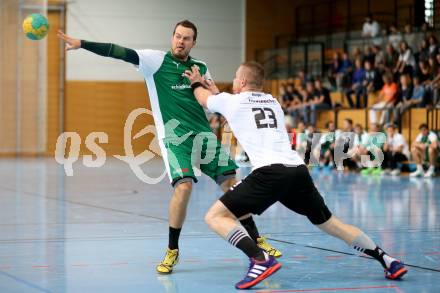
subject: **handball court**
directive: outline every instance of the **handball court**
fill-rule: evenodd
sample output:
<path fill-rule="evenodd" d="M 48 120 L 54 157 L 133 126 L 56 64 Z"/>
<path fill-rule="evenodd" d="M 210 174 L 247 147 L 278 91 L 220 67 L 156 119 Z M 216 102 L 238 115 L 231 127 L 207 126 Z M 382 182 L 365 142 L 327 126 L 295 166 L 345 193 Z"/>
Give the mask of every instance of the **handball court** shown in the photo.
<path fill-rule="evenodd" d="M 209 231 L 203 220 L 205 212 L 221 193 L 220 189 L 205 176 L 195 185 L 180 243 L 181 261 L 172 275 L 157 275 L 155 265 L 162 259 L 168 240 L 168 226 L 167 222 L 168 204 L 172 190 L 166 178 L 156 185 L 148 185 L 137 179 L 127 164 L 110 158 L 103 167 L 96 169 L 86 168 L 79 162 L 74 163 L 74 177 L 66 177 L 62 166 L 57 164 L 53 158 L 29 159 L 3 159 L 0 168 L 1 183 L 0 214 L 0 292 L 232 292 L 236 292 L 233 285 L 243 277 L 247 270 L 248 261 L 244 255 L 221 238 Z M 407 177 L 370 177 L 333 171 L 325 173 L 312 172 L 316 183 L 331 210 L 344 221 L 359 226 L 388 252 L 405 262 L 409 271 L 402 281 L 389 281 L 384 278 L 381 266 L 376 261 L 355 255 L 355 251 L 338 240 L 323 234 L 304 217 L 294 214 L 279 204 L 274 205 L 261 216 L 255 218 L 261 234 L 270 238 L 270 242 L 283 252 L 282 269 L 249 292 L 387 292 L 391 293 L 416 292 L 440 292 L 440 178 L 412 180 Z M 162 161 L 154 160 L 142 166 L 146 173 L 153 177 L 162 173 Z M 245 176 L 250 169 L 242 167 L 239 176 Z"/>

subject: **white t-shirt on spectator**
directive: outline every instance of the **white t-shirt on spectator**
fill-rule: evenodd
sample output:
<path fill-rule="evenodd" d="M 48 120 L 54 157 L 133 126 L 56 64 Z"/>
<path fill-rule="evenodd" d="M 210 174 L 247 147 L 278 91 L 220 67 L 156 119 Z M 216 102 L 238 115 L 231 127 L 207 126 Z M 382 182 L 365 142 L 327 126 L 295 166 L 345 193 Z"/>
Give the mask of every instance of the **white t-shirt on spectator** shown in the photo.
<path fill-rule="evenodd" d="M 393 136 L 393 137 L 388 136 L 387 138 L 387 142 L 389 146 L 391 151 L 395 152 L 396 151 L 401 147 L 403 146 L 402 151 L 402 152 L 405 156 L 409 157 L 409 149 L 405 139 L 404 136 L 399 133 L 395 133 Z"/>
<path fill-rule="evenodd" d="M 414 56 L 409 48 L 405 52 L 400 54 L 398 60 L 406 63 L 406 65 L 412 66 L 414 69 L 415 65 L 415 60 Z"/>
<path fill-rule="evenodd" d="M 378 36 L 380 32 L 380 27 L 378 23 L 379 22 L 373 21 L 371 23 L 367 22 L 366 21 L 363 25 L 362 35 L 366 36 L 373 37 L 373 38 Z"/>

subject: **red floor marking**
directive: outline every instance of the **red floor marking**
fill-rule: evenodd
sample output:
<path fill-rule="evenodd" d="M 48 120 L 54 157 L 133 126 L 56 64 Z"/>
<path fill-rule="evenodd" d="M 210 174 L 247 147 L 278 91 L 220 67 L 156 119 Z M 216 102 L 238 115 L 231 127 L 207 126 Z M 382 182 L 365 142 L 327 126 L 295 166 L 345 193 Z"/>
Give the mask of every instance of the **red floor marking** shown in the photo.
<path fill-rule="evenodd" d="M 393 289 L 397 292 L 400 292 L 398 287 L 391 285 L 387 286 L 370 286 L 362 287 L 342 288 L 329 288 L 309 289 L 303 289 L 283 290 L 276 290 L 260 291 L 255 292 L 257 293 L 275 293 L 296 292 L 312 292 L 333 291 L 356 291 L 372 289 Z"/>
<path fill-rule="evenodd" d="M 43 266 L 39 265 L 41 266 L 36 265 L 31 267 L 34 268 L 48 268 L 50 267 L 46 265 L 44 266 Z"/>

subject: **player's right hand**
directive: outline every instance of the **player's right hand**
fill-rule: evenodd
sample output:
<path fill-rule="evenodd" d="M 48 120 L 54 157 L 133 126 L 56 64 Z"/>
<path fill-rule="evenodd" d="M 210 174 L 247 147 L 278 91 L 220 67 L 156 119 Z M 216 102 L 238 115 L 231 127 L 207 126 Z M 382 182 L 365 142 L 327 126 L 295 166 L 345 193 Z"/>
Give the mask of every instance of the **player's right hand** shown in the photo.
<path fill-rule="evenodd" d="M 65 34 L 60 30 L 58 30 L 57 35 L 60 39 L 61 39 L 66 43 L 65 48 L 66 51 L 71 50 L 75 50 L 81 48 L 81 40 L 79 39 L 75 39 L 70 37 Z"/>

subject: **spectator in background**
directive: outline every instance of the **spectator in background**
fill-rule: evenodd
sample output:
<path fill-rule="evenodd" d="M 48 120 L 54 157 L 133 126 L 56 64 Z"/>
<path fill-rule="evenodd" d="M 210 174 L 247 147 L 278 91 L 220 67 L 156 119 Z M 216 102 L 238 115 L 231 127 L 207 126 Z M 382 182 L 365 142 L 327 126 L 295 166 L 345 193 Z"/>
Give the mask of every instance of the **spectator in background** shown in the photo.
<path fill-rule="evenodd" d="M 425 178 L 429 178 L 435 176 L 435 168 L 438 155 L 438 149 L 439 147 L 437 135 L 433 132 L 429 130 L 428 124 L 421 124 L 419 128 L 420 132 L 413 144 L 411 151 L 412 155 L 412 159 L 416 162 L 417 167 L 416 171 L 410 174 L 410 177 L 417 177 L 424 176 Z M 424 172 L 423 165 L 425 162 L 429 162 L 429 168 L 426 173 Z"/>
<path fill-rule="evenodd" d="M 398 61 L 394 70 L 394 73 L 401 74 L 409 74 L 411 77 L 415 68 L 415 59 L 413 54 L 407 43 L 403 40 L 400 44 L 400 53 L 398 59 Z"/>
<path fill-rule="evenodd" d="M 355 47 L 353 50 L 352 54 L 352 58 L 353 60 L 360 59 L 362 60 L 363 59 L 363 55 L 362 51 L 360 47 Z"/>
<path fill-rule="evenodd" d="M 383 111 L 380 120 L 381 126 L 384 122 L 389 123 L 390 121 L 390 112 L 394 106 L 396 101 L 397 95 L 397 84 L 393 82 L 393 78 L 391 73 L 385 73 L 383 77 L 384 85 L 379 95 L 380 102 L 373 105 L 369 113 L 370 115 L 370 123 L 375 124 L 377 120 L 376 115 L 377 111 Z"/>
<path fill-rule="evenodd" d="M 432 70 L 427 60 L 423 60 L 425 61 L 419 61 L 419 66 L 417 67 L 415 77 L 417 77 L 420 84 L 421 83 L 422 84 L 431 79 L 433 73 L 430 71 Z"/>
<path fill-rule="evenodd" d="M 432 35 L 428 38 L 429 50 L 429 56 L 435 56 L 439 53 L 438 42 L 437 38 L 433 35 Z"/>
<path fill-rule="evenodd" d="M 339 85 L 340 85 L 340 89 L 347 88 L 351 86 L 353 67 L 353 65 L 351 61 L 347 52 L 343 52 L 342 56 L 341 73 L 341 79 Z"/>
<path fill-rule="evenodd" d="M 375 61 L 375 55 L 372 49 L 372 47 L 368 46 L 367 45 L 364 49 L 364 54 L 362 60 L 363 65 L 365 62 L 366 61 L 370 61 L 373 65 Z"/>
<path fill-rule="evenodd" d="M 425 39 L 424 39 L 420 42 L 419 49 L 418 60 L 421 61 L 426 61 L 430 58 L 429 51 L 428 41 Z"/>
<path fill-rule="evenodd" d="M 314 87 L 310 87 L 306 94 L 308 94 L 306 102 L 303 109 L 303 115 L 305 123 L 311 123 L 312 125 L 316 125 L 316 111 L 321 110 L 332 109 L 332 103 L 330 95 L 330 91 L 322 85 L 322 81 L 320 79 L 316 79 L 314 83 Z M 312 95 L 312 99 L 310 99 L 309 93 L 313 94 Z M 310 114 L 310 117 L 307 115 Z"/>
<path fill-rule="evenodd" d="M 380 46 L 375 45 L 372 49 L 375 57 L 374 60 L 374 67 L 378 70 L 382 72 L 384 69 L 385 59 L 385 55 L 383 51 Z"/>
<path fill-rule="evenodd" d="M 334 166 L 334 150 L 336 138 L 340 135 L 340 130 L 335 130 L 335 125 L 332 121 L 328 121 L 326 125 L 327 132 L 322 134 L 319 141 L 320 147 L 314 150 L 314 154 L 315 158 L 319 158 L 319 166 L 327 170 L 331 170 Z"/>
<path fill-rule="evenodd" d="M 378 91 L 382 88 L 383 84 L 383 82 L 380 74 L 379 71 L 374 68 L 371 62 L 367 61 L 366 61 L 364 65 L 365 67 L 365 72 L 364 77 L 362 83 L 362 87 L 363 103 L 361 106 L 364 108 L 366 108 L 368 104 L 368 94 L 374 92 Z"/>
<path fill-rule="evenodd" d="M 356 59 L 355 62 L 355 71 L 354 69 L 351 85 L 351 87 L 345 91 L 346 98 L 350 106 L 350 108 L 355 108 L 354 102 L 353 101 L 351 97 L 352 93 L 356 95 L 356 108 L 360 108 L 360 98 L 363 94 L 363 90 L 362 83 L 364 79 L 365 71 L 362 66 L 362 62 L 360 59 Z"/>
<path fill-rule="evenodd" d="M 364 24 L 363 23 L 362 36 L 365 38 L 375 38 L 379 36 L 380 32 L 380 26 L 378 22 L 374 20 L 372 14 L 369 14 L 366 18 Z"/>
<path fill-rule="evenodd" d="M 384 55 L 385 67 L 388 68 L 394 68 L 397 63 L 399 55 L 392 45 L 391 44 L 387 44 L 386 46 L 386 50 Z"/>
<path fill-rule="evenodd" d="M 295 89 L 294 84 L 291 83 L 287 85 L 286 90 L 286 98 L 288 102 L 285 114 L 289 115 L 290 119 L 289 123 L 291 127 L 295 127 L 300 120 L 301 119 L 300 110 L 302 106 L 302 97 L 300 93 Z"/>
<path fill-rule="evenodd" d="M 423 100 L 425 93 L 424 87 L 420 84 L 419 79 L 417 76 L 413 78 L 414 84 L 414 89 L 411 85 L 411 81 L 410 77 L 406 75 L 402 75 L 400 79 L 399 99 L 398 103 L 394 109 L 394 123 L 400 126 L 402 116 L 408 109 L 421 106 L 423 104 Z"/>
<path fill-rule="evenodd" d="M 368 134 L 365 132 L 361 124 L 355 124 L 354 127 L 354 140 L 352 149 L 348 151 L 348 156 L 350 156 L 352 161 L 356 162 L 356 167 L 359 168 L 361 167 L 361 157 L 360 157 L 363 152 L 362 141 L 365 141 Z"/>
<path fill-rule="evenodd" d="M 412 50 L 413 52 L 417 52 L 418 50 L 419 39 L 415 33 L 413 32 L 412 27 L 410 24 L 406 24 L 404 27 L 404 34 L 403 38 L 404 40 Z"/>
<path fill-rule="evenodd" d="M 333 54 L 332 63 L 330 67 L 329 74 L 329 80 L 331 84 L 335 89 L 340 90 L 341 90 L 341 81 L 343 73 L 342 70 L 342 60 L 341 60 L 339 52 L 335 51 Z"/>
<path fill-rule="evenodd" d="M 357 165 L 355 160 L 351 159 L 354 155 L 353 150 L 355 147 L 354 140 L 352 143 L 352 147 L 350 150 L 350 139 L 351 139 L 355 140 L 355 136 L 352 119 L 348 118 L 347 118 L 343 120 L 342 128 L 342 132 L 346 133 L 350 133 L 354 136 L 350 137 L 345 137 L 344 144 L 343 142 L 344 147 L 343 152 L 347 154 L 349 158 L 348 158 L 343 161 L 343 165 L 345 170 L 348 170 L 353 169 L 351 170 L 357 169 Z M 342 137 L 338 138 L 342 140 Z"/>
<path fill-rule="evenodd" d="M 404 136 L 399 133 L 396 128 L 396 125 L 392 124 L 387 124 L 386 129 L 387 139 L 383 147 L 384 159 L 382 163 L 382 168 L 383 170 L 382 175 L 390 174 L 397 177 L 401 172 L 401 162 L 408 160 L 409 154 L 409 149 Z"/>
<path fill-rule="evenodd" d="M 371 161 L 375 161 L 375 155 L 372 149 L 378 149 L 383 150 L 383 146 L 385 142 L 381 140 L 381 136 L 377 136 L 381 130 L 381 126 L 376 123 L 370 123 L 369 130 L 367 134 L 362 137 L 361 144 L 359 148 L 359 156 L 365 155 L 369 155 Z M 374 167 L 370 166 L 361 170 L 361 174 L 366 175 L 379 175 L 383 172 L 381 167 Z"/>
<path fill-rule="evenodd" d="M 395 25 L 391 25 L 389 28 L 389 32 L 388 41 L 393 47 L 396 51 L 397 50 L 399 49 L 399 45 L 402 41 L 403 39 L 400 33 Z"/>
<path fill-rule="evenodd" d="M 297 106 L 302 112 L 303 121 L 307 124 L 310 124 L 315 125 L 315 124 L 311 122 L 313 117 L 312 118 L 313 114 L 308 112 L 313 112 L 311 108 L 314 103 L 315 95 L 315 91 L 314 82 L 309 80 L 306 83 L 305 91 L 304 89 L 301 93 L 302 97 L 302 104 Z"/>

